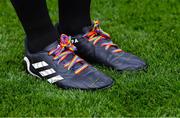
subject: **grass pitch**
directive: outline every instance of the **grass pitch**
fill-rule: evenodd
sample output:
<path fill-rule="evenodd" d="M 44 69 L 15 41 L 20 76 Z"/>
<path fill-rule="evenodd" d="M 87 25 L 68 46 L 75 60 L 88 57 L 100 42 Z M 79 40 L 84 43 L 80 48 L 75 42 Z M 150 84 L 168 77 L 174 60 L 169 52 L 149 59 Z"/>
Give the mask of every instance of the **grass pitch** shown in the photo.
<path fill-rule="evenodd" d="M 105 31 L 110 33 L 114 42 L 118 44 L 124 50 L 139 56 L 148 62 L 149 67 L 147 72 L 126 72 L 122 74 L 102 66 L 94 65 L 99 69 L 111 77 L 116 81 L 114 85 L 111 89 L 102 90 L 91 92 L 76 90 L 63 90 L 51 85 L 44 81 L 39 80 L 26 73 L 23 64 L 23 45 L 24 33 L 12 6 L 8 0 L 0 0 L 0 116 L 82 116 L 89 116 L 93 117 L 98 116 L 174 116 L 180 116 L 180 34 L 180 0 L 92 0 L 92 5 L 91 14 L 93 19 L 99 19 L 102 23 L 102 27 Z M 53 22 L 54 23 L 58 22 L 57 1 L 55 0 L 49 0 L 48 5 Z"/>

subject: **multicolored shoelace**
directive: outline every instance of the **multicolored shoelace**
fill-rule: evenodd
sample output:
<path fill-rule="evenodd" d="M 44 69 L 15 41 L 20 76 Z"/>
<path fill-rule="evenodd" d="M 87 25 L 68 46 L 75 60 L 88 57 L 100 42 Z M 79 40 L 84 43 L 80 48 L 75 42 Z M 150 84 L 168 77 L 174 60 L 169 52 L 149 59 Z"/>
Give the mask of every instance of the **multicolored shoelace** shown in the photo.
<path fill-rule="evenodd" d="M 84 35 L 82 36 L 88 39 L 88 41 L 91 41 L 89 42 L 93 41 L 94 46 L 95 45 L 101 40 L 110 40 L 110 38 L 111 38 L 109 34 L 105 32 L 100 28 L 100 24 L 99 21 L 94 21 L 94 26 L 92 30 Z M 111 52 L 116 53 L 123 52 L 123 50 L 118 48 L 118 46 L 111 41 L 109 42 L 105 43 L 107 42 L 105 42 L 100 45 L 103 46 L 104 46 L 107 51 L 110 47 L 115 47 L 119 49 L 115 49 Z"/>
<path fill-rule="evenodd" d="M 72 55 L 74 52 L 74 51 L 78 50 L 76 48 L 70 41 L 71 40 L 70 37 L 64 34 L 62 34 L 60 39 L 60 43 L 57 47 L 57 48 L 51 50 L 48 54 L 50 55 L 54 55 L 53 58 L 54 60 L 58 60 L 58 64 L 68 57 L 68 55 Z M 77 69 L 75 70 L 75 74 L 78 74 L 88 67 L 88 66 L 87 62 L 86 64 L 84 60 L 80 58 L 76 55 L 73 55 L 75 56 L 71 59 L 72 60 L 64 64 L 64 68 L 67 68 L 69 71 L 75 64 L 80 63 L 83 65 L 81 66 Z"/>

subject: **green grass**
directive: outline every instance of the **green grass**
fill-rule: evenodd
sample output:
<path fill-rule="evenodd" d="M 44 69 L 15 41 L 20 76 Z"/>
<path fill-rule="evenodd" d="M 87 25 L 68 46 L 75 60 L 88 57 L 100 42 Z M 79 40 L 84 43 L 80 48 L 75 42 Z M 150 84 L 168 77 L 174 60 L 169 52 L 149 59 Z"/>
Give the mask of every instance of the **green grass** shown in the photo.
<path fill-rule="evenodd" d="M 63 90 L 51 85 L 44 81 L 39 80 L 26 73 L 23 64 L 23 44 L 24 32 L 16 15 L 13 8 L 8 0 L 0 0 L 0 116 L 93 116 L 171 116 L 180 116 L 180 0 L 93 0 L 92 5 L 91 14 L 93 19 L 98 19 L 102 21 L 102 28 L 111 34 L 113 41 L 126 51 L 132 52 L 145 60 L 150 64 L 147 72 L 126 72 L 122 74 L 104 67 L 95 65 L 96 67 L 111 77 L 116 81 L 113 87 L 109 89 L 96 91 L 92 92 L 76 90 Z M 50 13 L 54 23 L 58 21 L 57 0 L 48 1 Z"/>

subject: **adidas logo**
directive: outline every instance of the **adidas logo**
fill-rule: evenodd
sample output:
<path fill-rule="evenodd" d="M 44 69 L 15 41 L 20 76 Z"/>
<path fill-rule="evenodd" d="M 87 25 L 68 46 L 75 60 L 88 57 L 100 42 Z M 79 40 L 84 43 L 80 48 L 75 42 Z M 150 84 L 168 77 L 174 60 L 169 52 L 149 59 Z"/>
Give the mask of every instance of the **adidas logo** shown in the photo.
<path fill-rule="evenodd" d="M 50 83 L 54 83 L 60 80 L 61 80 L 65 79 L 61 76 L 60 75 L 56 75 L 56 72 L 53 68 L 49 67 L 49 65 L 44 61 L 37 62 L 32 64 L 30 64 L 30 62 L 28 58 L 26 57 L 24 57 L 24 61 L 25 61 L 27 65 L 27 69 L 30 74 L 39 78 L 42 78 L 40 77 L 35 73 L 33 73 L 30 69 L 30 65 L 32 65 L 33 68 L 37 70 L 39 74 L 43 77 L 47 77 L 47 75 L 49 79 L 46 80 Z M 41 71 L 38 71 L 38 69 L 40 69 L 41 67 Z"/>

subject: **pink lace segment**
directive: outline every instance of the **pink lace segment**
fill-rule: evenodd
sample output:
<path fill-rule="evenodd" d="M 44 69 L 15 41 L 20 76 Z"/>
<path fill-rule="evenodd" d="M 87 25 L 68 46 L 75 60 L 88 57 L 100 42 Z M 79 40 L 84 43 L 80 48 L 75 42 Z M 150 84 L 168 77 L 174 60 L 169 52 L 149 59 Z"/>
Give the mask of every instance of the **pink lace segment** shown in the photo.
<path fill-rule="evenodd" d="M 61 38 L 60 45 L 57 46 L 57 48 L 53 49 L 47 54 L 51 55 L 55 54 L 54 55 L 53 59 L 56 60 L 58 60 L 58 63 L 62 62 L 65 59 L 70 55 L 73 54 L 76 49 L 76 48 L 70 41 L 69 37 L 63 34 L 62 33 Z M 84 61 L 84 60 L 80 58 L 76 55 L 72 58 L 72 60 L 65 64 L 64 67 L 68 69 L 69 71 L 75 64 L 79 63 L 83 63 Z M 75 69 L 75 74 L 78 74 L 88 67 L 88 64 L 84 63 L 86 64 L 84 64 L 76 70 Z"/>
<path fill-rule="evenodd" d="M 88 41 L 91 41 L 89 42 L 93 41 L 93 44 L 96 45 L 99 41 L 103 39 L 106 40 L 111 38 L 110 35 L 102 30 L 99 25 L 100 25 L 99 21 L 94 21 L 94 26 L 92 30 L 83 36 L 84 37 L 88 39 Z M 101 46 L 104 46 L 107 51 L 110 47 L 114 47 L 118 48 L 118 46 L 111 41 L 107 43 L 102 43 Z M 116 53 L 123 52 L 123 50 L 121 49 L 115 49 L 111 52 Z"/>

